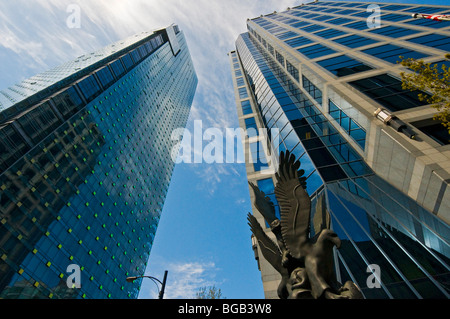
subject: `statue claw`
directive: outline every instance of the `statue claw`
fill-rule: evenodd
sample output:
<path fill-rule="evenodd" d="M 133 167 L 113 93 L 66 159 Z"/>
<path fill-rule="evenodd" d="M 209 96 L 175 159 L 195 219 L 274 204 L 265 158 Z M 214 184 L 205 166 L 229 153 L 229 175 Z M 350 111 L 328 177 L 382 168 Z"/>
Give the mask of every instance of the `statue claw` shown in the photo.
<path fill-rule="evenodd" d="M 349 296 L 344 295 L 336 294 L 327 289 L 326 291 L 325 289 L 324 295 L 325 299 L 349 299 Z"/>
<path fill-rule="evenodd" d="M 338 293 L 341 294 L 341 293 L 349 290 L 347 287 L 343 286 L 338 289 Z"/>
<path fill-rule="evenodd" d="M 284 268 L 287 268 L 288 267 L 289 259 L 289 253 L 286 251 L 284 251 L 282 255 L 282 264 Z"/>

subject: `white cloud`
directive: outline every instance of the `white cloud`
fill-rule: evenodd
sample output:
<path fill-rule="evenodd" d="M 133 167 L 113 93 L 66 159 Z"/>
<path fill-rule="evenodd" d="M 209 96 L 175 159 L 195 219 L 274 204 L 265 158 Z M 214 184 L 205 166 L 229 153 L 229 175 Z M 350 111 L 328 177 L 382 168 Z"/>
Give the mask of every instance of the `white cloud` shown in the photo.
<path fill-rule="evenodd" d="M 4 25 L 1 28 L 2 35 L 0 39 L 0 45 L 4 47 L 13 51 L 14 53 L 18 54 L 29 53 L 33 59 L 40 64 L 44 64 L 40 56 L 44 55 L 43 50 L 43 44 L 35 41 L 23 41 L 19 39 L 11 29 Z"/>
<path fill-rule="evenodd" d="M 215 274 L 218 270 L 216 266 L 213 262 L 201 262 L 197 261 L 189 262 L 175 262 L 169 263 L 161 261 L 161 264 L 165 264 L 168 272 L 166 287 L 165 288 L 164 299 L 190 299 L 194 298 L 199 288 L 213 286 L 220 286 L 220 283 L 215 280 Z M 141 299 L 154 299 L 158 298 L 158 288 L 152 283 L 144 281 L 146 280 L 151 281 L 145 278 L 144 280 L 139 297 Z M 155 276 L 153 269 L 151 274 L 147 270 L 146 275 Z M 162 281 L 162 277 L 157 279 Z"/>

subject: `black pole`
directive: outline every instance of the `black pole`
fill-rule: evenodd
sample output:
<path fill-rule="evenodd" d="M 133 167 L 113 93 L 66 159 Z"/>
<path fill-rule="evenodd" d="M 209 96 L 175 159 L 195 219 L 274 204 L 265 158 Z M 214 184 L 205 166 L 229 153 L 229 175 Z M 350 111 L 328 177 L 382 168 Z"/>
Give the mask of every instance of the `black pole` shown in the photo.
<path fill-rule="evenodd" d="M 166 269 L 164 276 L 161 288 L 159 295 L 159 299 L 163 299 L 164 293 L 167 277 L 168 272 Z"/>

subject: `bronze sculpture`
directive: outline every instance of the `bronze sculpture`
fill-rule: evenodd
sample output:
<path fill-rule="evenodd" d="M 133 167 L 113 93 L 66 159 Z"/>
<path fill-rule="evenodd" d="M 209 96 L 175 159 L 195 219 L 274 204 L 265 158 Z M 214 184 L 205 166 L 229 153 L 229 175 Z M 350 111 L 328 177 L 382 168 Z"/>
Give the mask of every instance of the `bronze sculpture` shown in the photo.
<path fill-rule="evenodd" d="M 265 258 L 280 274 L 282 278 L 278 288 L 279 299 L 362 299 L 363 297 L 358 287 L 351 280 L 343 285 L 336 280 L 333 263 L 333 247 L 340 247 L 341 241 L 335 232 L 330 229 L 330 217 L 323 194 L 317 199 L 315 214 L 313 220 L 315 235 L 310 238 L 311 206 L 311 200 L 306 191 L 306 178 L 302 175 L 306 172 L 300 169 L 300 161 L 287 151 L 280 154 L 279 166 L 276 175 L 275 195 L 280 207 L 280 220 L 276 216 L 273 202 L 258 187 L 251 183 L 250 184 L 255 194 L 255 206 L 269 225 L 276 239 L 276 243 L 268 236 L 254 216 L 249 213 L 248 217 L 249 225 L 259 244 L 262 253 Z"/>

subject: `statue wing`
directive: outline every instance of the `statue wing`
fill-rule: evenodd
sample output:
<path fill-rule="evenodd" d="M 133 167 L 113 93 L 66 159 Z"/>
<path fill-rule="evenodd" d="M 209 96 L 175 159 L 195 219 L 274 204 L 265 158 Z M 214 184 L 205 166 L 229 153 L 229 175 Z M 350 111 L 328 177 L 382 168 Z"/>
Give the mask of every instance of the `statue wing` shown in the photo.
<path fill-rule="evenodd" d="M 314 216 L 313 221 L 315 235 L 319 234 L 323 229 L 330 229 L 331 223 L 331 218 L 329 213 L 326 207 L 325 194 L 323 191 L 322 193 L 317 199 L 316 207 Z"/>
<path fill-rule="evenodd" d="M 304 178 L 299 180 L 299 176 L 304 174 L 303 170 L 298 171 L 301 163 L 295 159 L 295 156 L 287 151 L 285 155 L 282 151 L 280 157 L 279 168 L 276 174 L 277 183 L 275 187 L 275 194 L 280 206 L 282 236 L 286 246 L 291 256 L 298 259 L 303 256 L 302 249 L 305 244 L 309 243 L 310 217 L 311 202 L 309 196 L 304 188 L 305 183 Z"/>
<path fill-rule="evenodd" d="M 249 182 L 249 183 L 253 190 L 255 195 L 254 205 L 263 216 L 268 223 L 270 224 L 275 220 L 277 219 L 275 213 L 275 208 L 273 203 L 269 197 L 255 185 L 254 184 Z"/>
<path fill-rule="evenodd" d="M 256 238 L 258 242 L 259 246 L 264 257 L 281 275 L 287 274 L 287 270 L 282 265 L 282 255 L 278 246 L 273 240 L 269 238 L 257 220 L 253 215 L 249 213 L 247 218 L 252 232 Z"/>

